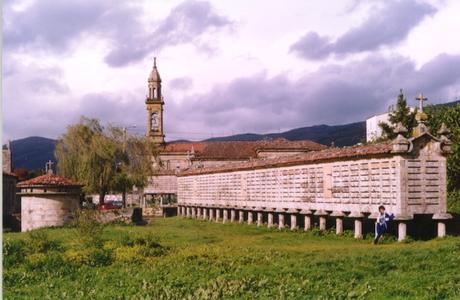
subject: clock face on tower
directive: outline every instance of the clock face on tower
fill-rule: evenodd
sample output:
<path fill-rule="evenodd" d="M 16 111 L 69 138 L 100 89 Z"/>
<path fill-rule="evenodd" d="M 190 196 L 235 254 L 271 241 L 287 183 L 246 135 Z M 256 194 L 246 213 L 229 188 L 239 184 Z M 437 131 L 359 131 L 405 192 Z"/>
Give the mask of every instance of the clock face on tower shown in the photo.
<path fill-rule="evenodd" d="M 155 112 L 154 111 L 151 115 L 151 129 L 156 131 L 157 129 L 158 131 L 158 114 Z"/>

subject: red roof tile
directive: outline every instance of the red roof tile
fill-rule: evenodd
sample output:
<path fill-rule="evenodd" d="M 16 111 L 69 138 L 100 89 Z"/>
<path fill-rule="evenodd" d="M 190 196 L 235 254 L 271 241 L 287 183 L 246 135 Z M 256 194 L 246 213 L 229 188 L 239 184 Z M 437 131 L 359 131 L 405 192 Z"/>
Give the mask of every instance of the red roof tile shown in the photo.
<path fill-rule="evenodd" d="M 183 176 L 203 174 L 212 173 L 237 171 L 285 166 L 322 161 L 356 158 L 374 155 L 379 155 L 390 154 L 393 146 L 389 143 L 382 143 L 380 144 L 376 144 L 343 148 L 331 148 L 319 151 L 312 151 L 307 153 L 270 159 L 262 159 L 251 161 L 226 165 L 212 168 L 203 168 L 191 169 L 181 172 L 178 176 Z"/>
<path fill-rule="evenodd" d="M 194 151 L 195 155 L 194 159 L 224 159 L 242 159 L 257 158 L 257 151 L 315 151 L 327 148 L 326 146 L 309 140 L 291 141 L 281 138 L 281 139 L 257 141 L 230 141 L 210 142 L 188 143 L 171 143 L 166 145 L 162 153 L 185 152 L 190 152 Z"/>
<path fill-rule="evenodd" d="M 59 176 L 52 174 L 46 174 L 24 181 L 23 181 L 17 184 L 17 186 L 21 187 L 26 186 L 72 186 L 76 187 L 78 186 L 82 186 L 82 184 L 77 183 L 72 180 Z"/>

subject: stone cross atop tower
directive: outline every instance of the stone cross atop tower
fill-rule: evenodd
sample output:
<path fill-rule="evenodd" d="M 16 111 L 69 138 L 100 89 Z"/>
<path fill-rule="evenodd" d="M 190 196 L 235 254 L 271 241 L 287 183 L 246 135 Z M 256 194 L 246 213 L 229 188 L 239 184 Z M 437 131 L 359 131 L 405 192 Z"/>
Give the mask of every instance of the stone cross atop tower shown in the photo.
<path fill-rule="evenodd" d="M 151 137 L 155 143 L 160 144 L 164 144 L 163 119 L 163 107 L 164 103 L 161 90 L 161 78 L 159 72 L 157 68 L 156 57 L 154 59 L 153 67 L 148 78 L 148 94 L 146 98 L 147 120 L 147 136 Z"/>
<path fill-rule="evenodd" d="M 428 100 L 426 99 L 428 98 L 424 97 L 423 93 L 421 93 L 415 98 L 418 102 L 419 100 L 419 108 L 422 113 L 423 111 L 423 102 Z"/>

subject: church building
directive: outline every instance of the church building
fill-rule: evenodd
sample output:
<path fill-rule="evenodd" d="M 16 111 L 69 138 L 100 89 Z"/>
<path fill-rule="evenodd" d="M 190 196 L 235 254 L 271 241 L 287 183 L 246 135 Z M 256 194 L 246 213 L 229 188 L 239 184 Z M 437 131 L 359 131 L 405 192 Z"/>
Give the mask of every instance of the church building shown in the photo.
<path fill-rule="evenodd" d="M 165 103 L 162 93 L 162 82 L 155 58 L 154 63 L 147 82 L 148 92 L 145 102 L 147 113 L 147 135 L 156 143 L 160 150 L 158 155 L 154 160 L 154 167 L 155 173 L 152 177 L 147 187 L 144 188 L 144 197 L 143 201 L 161 203 L 173 202 L 177 194 L 177 174 L 183 171 L 201 168 L 216 167 L 256 160 L 273 159 L 325 149 L 326 146 L 309 140 L 291 141 L 281 138 L 271 140 L 253 141 L 221 141 L 189 142 L 165 142 L 164 123 L 164 109 Z"/>

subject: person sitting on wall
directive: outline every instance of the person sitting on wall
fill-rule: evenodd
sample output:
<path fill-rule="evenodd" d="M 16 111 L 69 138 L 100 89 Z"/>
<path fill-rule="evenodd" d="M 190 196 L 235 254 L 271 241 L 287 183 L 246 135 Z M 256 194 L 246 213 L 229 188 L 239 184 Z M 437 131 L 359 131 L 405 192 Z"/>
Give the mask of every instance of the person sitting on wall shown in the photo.
<path fill-rule="evenodd" d="M 385 212 L 385 208 L 382 204 L 380 207 L 379 205 L 379 213 L 376 221 L 375 228 L 375 238 L 373 242 L 374 244 L 378 243 L 380 239 L 388 229 L 388 223 L 394 219 L 394 214 L 389 214 Z"/>

